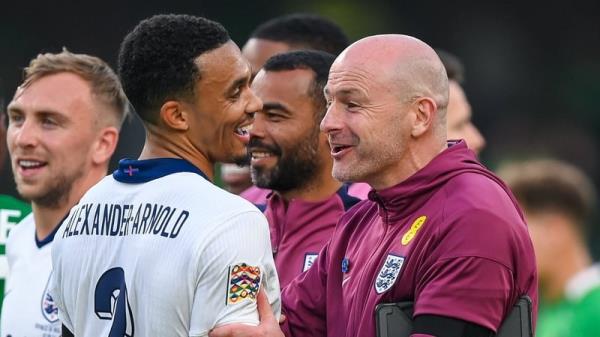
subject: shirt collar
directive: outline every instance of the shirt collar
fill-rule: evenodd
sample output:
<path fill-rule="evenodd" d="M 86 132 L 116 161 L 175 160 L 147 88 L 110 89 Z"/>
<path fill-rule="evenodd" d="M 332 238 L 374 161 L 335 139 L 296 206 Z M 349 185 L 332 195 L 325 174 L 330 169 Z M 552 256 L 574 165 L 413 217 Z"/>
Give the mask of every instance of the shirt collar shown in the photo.
<path fill-rule="evenodd" d="M 186 160 L 178 158 L 160 158 L 141 160 L 126 159 L 119 160 L 119 166 L 113 173 L 113 178 L 119 182 L 133 184 L 148 182 L 174 173 L 187 172 L 198 174 L 208 180 L 207 176 L 198 168 Z"/>
<path fill-rule="evenodd" d="M 571 300 L 576 300 L 582 297 L 586 294 L 591 290 L 600 286 L 600 264 L 595 264 L 573 276 L 567 283 L 565 290 L 565 297 Z"/>
<path fill-rule="evenodd" d="M 40 240 L 37 235 L 34 228 L 34 236 L 36 245 L 38 249 L 40 249 L 46 245 L 52 242 L 60 226 L 66 219 L 69 213 L 67 213 L 54 228 L 46 237 Z"/>

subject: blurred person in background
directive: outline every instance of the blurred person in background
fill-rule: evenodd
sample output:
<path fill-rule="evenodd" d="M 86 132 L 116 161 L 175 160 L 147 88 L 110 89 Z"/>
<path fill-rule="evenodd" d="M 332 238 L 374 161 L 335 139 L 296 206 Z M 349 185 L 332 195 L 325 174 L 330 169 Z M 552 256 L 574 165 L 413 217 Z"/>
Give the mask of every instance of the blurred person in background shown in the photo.
<path fill-rule="evenodd" d="M 469 149 L 474 151 L 477 155 L 482 151 L 485 146 L 485 139 L 472 121 L 472 110 L 462 86 L 465 78 L 464 67 L 461 61 L 454 54 L 438 49 L 437 52 L 446 70 L 449 81 L 449 98 L 447 116 L 447 136 L 449 140 L 455 140 L 464 139 Z"/>
<path fill-rule="evenodd" d="M 438 49 L 436 51 L 445 67 L 448 78 L 449 88 L 449 99 L 446 116 L 447 132 L 447 138 L 450 140 L 458 140 L 463 139 L 466 143 L 468 147 L 478 155 L 485 146 L 485 139 L 471 120 L 472 114 L 471 108 L 464 91 L 462 87 L 465 77 L 463 64 L 454 54 Z M 351 184 L 349 190 L 349 194 L 361 199 L 366 199 L 371 188 L 368 184 L 362 183 Z"/>
<path fill-rule="evenodd" d="M 250 62 L 254 76 L 269 58 L 274 55 L 295 50 L 320 50 L 336 56 L 344 50 L 349 44 L 349 39 L 340 27 L 331 20 L 321 16 L 313 14 L 296 13 L 277 17 L 267 21 L 257 27 L 250 35 L 248 40 L 242 49 L 243 56 Z"/>
<path fill-rule="evenodd" d="M 21 201 L 10 195 L 2 194 L 6 191 L 0 191 L 0 314 L 4 295 L 5 284 L 8 273 L 8 264 L 6 256 L 6 246 L 8 235 L 12 228 L 31 212 L 31 208 L 29 204 Z M 3 167 L 7 157 L 6 136 L 6 124 L 4 108 L 4 101 L 0 96 L 0 173 L 3 173 Z"/>
<path fill-rule="evenodd" d="M 533 242 L 539 272 L 540 292 L 540 303 L 539 316 L 536 337 L 592 337 L 600 336 L 600 265 L 594 264 L 586 242 L 586 236 L 597 194 L 592 182 L 580 169 L 566 162 L 548 159 L 539 159 L 508 164 L 500 168 L 498 173 L 507 183 L 523 208 Z"/>
<path fill-rule="evenodd" d="M 234 194 L 240 194 L 252 186 L 252 181 L 248 182 L 249 172 L 249 167 L 246 165 L 241 165 L 226 163 L 221 163 L 219 168 L 221 180 L 223 184 L 224 189 Z M 263 191 L 263 193 L 268 193 L 268 191 Z"/>
<path fill-rule="evenodd" d="M 274 18 L 263 23 L 255 29 L 242 49 L 242 54 L 251 64 L 253 76 L 259 71 L 268 58 L 274 55 L 285 52 L 304 49 L 324 51 L 337 56 L 349 43 L 349 39 L 338 25 L 332 21 L 319 15 L 300 13 L 295 13 Z M 227 168 L 232 164 L 223 164 L 221 178 L 226 188 L 232 192 L 244 186 L 244 190 L 249 189 L 240 195 L 255 204 L 264 204 L 269 191 L 257 187 L 253 187 L 248 166 L 242 166 L 243 173 L 238 169 Z"/>
<path fill-rule="evenodd" d="M 84 193 L 106 175 L 110 158 L 115 150 L 121 125 L 127 112 L 127 100 L 116 75 L 106 63 L 96 57 L 64 51 L 56 54 L 49 53 L 37 55 L 25 70 L 25 78 L 8 106 L 8 120 L 7 141 L 15 180 L 19 194 L 25 199 L 31 201 L 33 212 L 19 223 L 10 233 L 7 245 L 9 273 L 0 329 L 1 336 L 53 337 L 62 334 L 56 303 L 49 291 L 48 285 L 52 270 L 51 247 L 60 224 L 73 206 L 79 202 Z"/>
<path fill-rule="evenodd" d="M 285 287 L 298 275 L 308 269 L 316 259 L 319 252 L 332 235 L 338 220 L 345 211 L 360 200 L 347 195 L 347 186 L 334 179 L 331 174 L 333 162 L 326 134 L 320 132 L 319 125 L 326 111 L 326 103 L 323 91 L 334 56 L 325 52 L 305 50 L 279 54 L 270 58 L 253 80 L 252 88 L 263 103 L 263 108 L 255 114 L 248 150 L 251 156 L 251 173 L 254 184 L 260 188 L 272 190 L 267 200 L 265 213 L 270 225 L 272 247 L 281 287 Z"/>

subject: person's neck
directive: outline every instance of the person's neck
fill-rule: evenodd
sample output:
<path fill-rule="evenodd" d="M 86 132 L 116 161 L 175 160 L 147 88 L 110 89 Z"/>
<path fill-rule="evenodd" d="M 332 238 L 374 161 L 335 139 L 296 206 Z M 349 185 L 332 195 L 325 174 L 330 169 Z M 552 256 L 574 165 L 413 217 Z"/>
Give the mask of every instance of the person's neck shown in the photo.
<path fill-rule="evenodd" d="M 61 221 L 68 213 L 80 200 L 86 192 L 107 175 L 108 162 L 103 164 L 92 166 L 81 178 L 74 181 L 71 190 L 54 205 L 43 205 L 32 200 L 32 211 L 35 223 L 36 233 L 38 240 L 43 240 L 59 226 Z"/>
<path fill-rule="evenodd" d="M 146 133 L 146 140 L 139 158 L 141 160 L 159 158 L 178 158 L 185 159 L 198 168 L 212 181 L 214 178 L 214 163 L 211 162 L 205 154 L 201 152 L 189 143 L 185 142 L 180 144 L 180 142 L 174 142 L 172 138 L 173 135 L 167 135 L 157 130 L 148 130 Z"/>
<path fill-rule="evenodd" d="M 342 183 L 332 177 L 331 173 L 332 163 L 330 159 L 325 167 L 318 170 L 320 172 L 311 179 L 311 180 L 304 183 L 300 186 L 298 188 L 283 192 L 277 192 L 286 200 L 299 199 L 304 201 L 313 202 L 321 201 L 327 199 L 337 192 L 342 185 Z"/>
<path fill-rule="evenodd" d="M 566 249 L 562 251 L 558 260 L 553 262 L 554 269 L 545 274 L 541 283 L 542 285 L 540 290 L 541 294 L 545 300 L 552 302 L 559 300 L 564 297 L 566 287 L 569 281 L 579 273 L 590 267 L 592 264 L 592 259 L 584 244 L 583 243 L 569 245 L 571 249 Z"/>
<path fill-rule="evenodd" d="M 32 211 L 35 223 L 36 236 L 38 240 L 43 240 L 59 226 L 61 221 L 75 204 L 64 202 L 63 205 L 56 207 L 48 207 L 39 205 L 34 202 L 32 205 Z"/>

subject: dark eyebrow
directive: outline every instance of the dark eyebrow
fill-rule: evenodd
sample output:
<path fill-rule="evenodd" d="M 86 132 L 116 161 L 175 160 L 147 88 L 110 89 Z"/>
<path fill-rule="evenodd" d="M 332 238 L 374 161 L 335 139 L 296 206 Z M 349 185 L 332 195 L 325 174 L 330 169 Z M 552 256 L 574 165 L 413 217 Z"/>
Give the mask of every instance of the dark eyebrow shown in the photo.
<path fill-rule="evenodd" d="M 37 113 L 36 114 L 41 116 L 44 117 L 51 117 L 56 118 L 60 120 L 68 120 L 67 116 L 58 112 L 50 110 L 40 110 L 42 111 L 37 111 Z"/>
<path fill-rule="evenodd" d="M 229 87 L 227 91 L 227 93 L 229 93 L 233 91 L 237 88 L 242 86 L 243 85 L 248 82 L 248 77 L 246 76 L 242 77 L 241 77 L 234 81 Z"/>
<path fill-rule="evenodd" d="M 17 113 L 23 113 L 23 110 L 19 108 L 19 107 L 12 103 L 7 106 L 7 112 L 10 113 L 10 112 Z"/>
<path fill-rule="evenodd" d="M 264 102 L 263 105 L 263 109 L 264 111 L 269 110 L 278 110 L 282 112 L 283 112 L 284 115 L 288 116 L 291 114 L 288 108 L 283 105 L 283 104 L 275 102 Z"/>
<path fill-rule="evenodd" d="M 243 75 L 242 75 L 231 84 L 228 89 L 227 92 L 231 92 L 237 88 L 250 83 L 252 79 L 252 75 L 250 63 L 246 62 L 246 70 Z"/>

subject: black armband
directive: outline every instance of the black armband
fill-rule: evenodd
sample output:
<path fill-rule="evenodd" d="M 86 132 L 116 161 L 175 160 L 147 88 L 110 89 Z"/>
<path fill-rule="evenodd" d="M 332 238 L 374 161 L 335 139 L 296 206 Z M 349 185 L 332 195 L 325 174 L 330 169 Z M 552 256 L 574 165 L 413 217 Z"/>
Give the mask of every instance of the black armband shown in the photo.
<path fill-rule="evenodd" d="M 440 337 L 490 337 L 494 335 L 493 331 L 480 325 L 462 320 L 438 315 L 426 315 L 415 316 L 414 321 L 412 334 L 425 334 Z"/>

